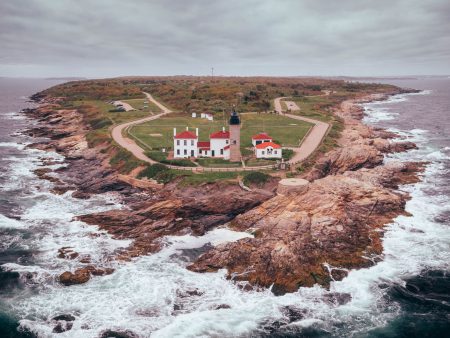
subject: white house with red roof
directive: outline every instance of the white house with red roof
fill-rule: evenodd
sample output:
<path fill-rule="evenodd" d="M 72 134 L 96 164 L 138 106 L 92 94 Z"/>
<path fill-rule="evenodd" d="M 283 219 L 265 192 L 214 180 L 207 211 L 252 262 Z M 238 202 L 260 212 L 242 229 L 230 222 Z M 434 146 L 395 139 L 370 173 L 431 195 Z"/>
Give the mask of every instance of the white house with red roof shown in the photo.
<path fill-rule="evenodd" d="M 273 142 L 263 142 L 265 143 L 261 143 L 257 144 L 254 148 L 255 150 L 255 154 L 256 158 L 282 158 L 282 146 Z"/>
<path fill-rule="evenodd" d="M 178 134 L 175 127 L 174 130 L 174 158 L 181 158 L 198 157 L 198 128 L 196 128 L 196 132 L 191 132 L 186 126 L 186 130 L 179 133 Z"/>
<path fill-rule="evenodd" d="M 210 141 L 198 141 L 198 127 L 195 133 L 188 130 L 188 127 L 184 132 L 177 133 L 176 128 L 174 128 L 174 158 L 203 157 L 210 157 L 228 159 L 230 158 L 230 133 L 223 128 L 222 131 L 215 132 L 210 134 Z"/>
<path fill-rule="evenodd" d="M 258 133 L 260 134 L 253 135 L 252 138 L 252 143 L 254 147 L 259 144 L 267 142 L 272 142 L 273 140 L 272 136 L 271 138 L 267 133 Z"/>
<path fill-rule="evenodd" d="M 273 142 L 273 138 L 266 133 L 260 133 L 252 136 L 252 145 L 253 143 L 256 158 L 282 158 L 282 146 Z"/>
<path fill-rule="evenodd" d="M 223 127 L 222 131 L 215 132 L 210 134 L 210 145 L 211 157 L 216 157 L 220 158 L 229 159 L 230 157 L 230 132 L 225 130 Z"/>

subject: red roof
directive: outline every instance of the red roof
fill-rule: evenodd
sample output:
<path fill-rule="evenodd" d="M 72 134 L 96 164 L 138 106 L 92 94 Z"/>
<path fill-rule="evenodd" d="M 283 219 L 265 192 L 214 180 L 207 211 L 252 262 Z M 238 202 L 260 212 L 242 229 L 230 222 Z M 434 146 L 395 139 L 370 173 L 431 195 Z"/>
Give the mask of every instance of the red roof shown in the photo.
<path fill-rule="evenodd" d="M 262 133 L 252 136 L 252 140 L 263 140 L 268 139 L 273 140 L 272 136 L 271 138 L 267 133 Z"/>
<path fill-rule="evenodd" d="M 189 131 L 184 131 L 179 133 L 173 138 L 178 139 L 197 139 L 197 135 L 193 132 Z"/>
<path fill-rule="evenodd" d="M 230 149 L 230 145 L 228 145 L 223 148 L 225 150 L 226 150 Z"/>
<path fill-rule="evenodd" d="M 209 150 L 210 148 L 210 142 L 206 141 L 200 141 L 197 143 L 197 147 L 205 150 Z"/>
<path fill-rule="evenodd" d="M 230 138 L 230 134 L 229 131 L 221 131 L 217 132 L 210 134 L 210 139 L 228 139 Z"/>
<path fill-rule="evenodd" d="M 256 148 L 259 149 L 264 149 L 270 146 L 275 149 L 277 149 L 281 148 L 281 146 L 275 143 L 271 142 L 266 142 L 256 145 Z"/>

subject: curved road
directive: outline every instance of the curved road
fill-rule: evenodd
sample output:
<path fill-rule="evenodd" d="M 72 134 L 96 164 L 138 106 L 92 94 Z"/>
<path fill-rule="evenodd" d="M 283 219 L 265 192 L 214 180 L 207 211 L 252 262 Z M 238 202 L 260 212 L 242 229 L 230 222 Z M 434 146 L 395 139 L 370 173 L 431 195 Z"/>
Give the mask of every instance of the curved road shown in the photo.
<path fill-rule="evenodd" d="M 321 143 L 327 132 L 330 126 L 328 123 L 296 115 L 282 113 L 281 100 L 286 97 L 279 97 L 274 100 L 275 109 L 279 114 L 290 118 L 307 122 L 314 124 L 314 125 L 305 138 L 299 147 L 287 148 L 294 150 L 294 156 L 288 163 L 294 164 L 304 160 L 312 154 Z M 122 147 L 128 150 L 137 158 L 145 162 L 153 164 L 157 162 L 149 158 L 144 154 L 144 150 L 132 139 L 123 136 L 123 130 L 133 125 L 139 124 L 157 119 L 172 112 L 171 110 L 157 101 L 148 93 L 144 93 L 148 100 L 158 106 L 162 111 L 162 113 L 143 118 L 133 121 L 117 125 L 112 130 L 112 138 Z M 237 171 L 248 170 L 269 169 L 273 167 L 272 165 L 268 166 L 229 168 L 186 167 L 183 167 L 167 165 L 169 168 L 182 170 L 199 171 Z"/>
<path fill-rule="evenodd" d="M 278 114 L 294 119 L 303 121 L 314 124 L 314 125 L 307 135 L 307 136 L 299 147 L 291 148 L 287 148 L 294 150 L 295 154 L 288 163 L 294 164 L 304 160 L 312 154 L 320 145 L 322 141 L 326 135 L 331 124 L 325 122 L 313 119 L 291 114 L 283 113 L 281 104 L 281 100 L 288 97 L 279 97 L 274 100 L 274 104 L 275 110 Z"/>
<path fill-rule="evenodd" d="M 149 121 L 157 119 L 172 112 L 172 111 L 157 101 L 148 93 L 144 93 L 148 100 L 158 106 L 162 111 L 162 113 L 125 123 L 115 126 L 112 130 L 112 138 L 122 147 L 126 149 L 131 152 L 134 156 L 143 161 L 150 163 L 156 163 L 156 161 L 152 160 L 145 155 L 143 149 L 133 140 L 129 138 L 123 136 L 123 130 L 133 125 L 140 124 Z"/>

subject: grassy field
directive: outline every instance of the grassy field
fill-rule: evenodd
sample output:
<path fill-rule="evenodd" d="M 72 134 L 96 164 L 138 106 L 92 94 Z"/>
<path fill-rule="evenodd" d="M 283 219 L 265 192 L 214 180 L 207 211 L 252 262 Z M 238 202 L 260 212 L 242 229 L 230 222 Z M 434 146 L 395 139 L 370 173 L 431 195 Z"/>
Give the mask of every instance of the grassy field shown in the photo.
<path fill-rule="evenodd" d="M 112 166 L 122 172 L 128 172 L 143 163 L 113 142 L 110 132 L 111 125 L 135 120 L 160 110 L 149 102 L 148 111 L 110 112 L 114 107 L 106 102 L 114 100 L 126 101 L 136 108 L 142 108 L 145 98 L 143 91 L 151 93 L 154 97 L 174 111 L 185 112 L 184 114 L 176 114 L 133 128 L 132 132 L 143 138 L 144 142 L 154 148 L 164 147 L 172 147 L 173 127 L 176 126 L 180 131 L 188 125 L 192 128 L 199 126 L 201 140 L 207 140 L 209 133 L 218 130 L 227 125 L 225 116 L 235 105 L 238 112 L 269 111 L 273 109 L 273 99 L 282 96 L 290 96 L 301 108 L 301 115 L 330 122 L 333 126 L 320 148 L 318 153 L 326 151 L 334 147 L 343 127 L 342 121 L 333 115 L 333 109 L 337 108 L 342 101 L 374 93 L 392 93 L 400 91 L 396 87 L 383 84 L 348 82 L 341 80 L 334 80 L 307 78 L 241 77 L 204 77 L 175 76 L 171 77 L 127 77 L 108 79 L 73 81 L 52 87 L 34 95 L 35 100 L 46 97 L 58 98 L 58 105 L 54 109 L 77 109 L 83 117 L 84 122 L 89 128 L 86 138 L 90 147 L 99 147 L 101 153 L 109 153 Z M 276 141 L 285 146 L 297 145 L 309 128 L 308 124 L 275 115 L 242 114 L 242 119 L 241 152 L 245 155 L 250 153 L 250 135 L 264 131 L 272 135 Z M 191 112 L 212 112 L 216 118 L 214 122 L 189 118 Z M 201 179 L 196 175 L 192 175 L 194 181 L 225 179 L 222 175 L 235 175 L 235 173 L 216 173 Z M 325 89 L 333 93 L 328 96 L 320 96 Z M 308 162 L 314 162 L 314 155 Z"/>
<path fill-rule="evenodd" d="M 221 130 L 224 125 L 227 128 L 227 123 L 222 119 L 212 121 L 208 121 L 204 119 L 190 117 L 185 114 L 172 114 L 143 124 L 134 126 L 129 130 L 129 134 L 154 149 L 163 148 L 173 148 L 173 128 L 176 127 L 178 132 L 184 130 L 187 125 L 193 132 L 197 126 L 199 129 L 199 139 L 205 141 L 209 140 L 209 134 L 215 131 Z M 300 141 L 310 128 L 311 124 L 272 114 L 242 114 L 241 144 L 241 148 L 252 147 L 251 140 L 252 135 L 262 132 L 267 132 L 278 142 L 285 146 L 293 146 L 298 145 Z"/>
<path fill-rule="evenodd" d="M 151 113 L 157 113 L 161 112 L 161 109 L 156 105 L 152 102 L 151 102 L 146 99 L 132 99 L 128 100 L 123 100 L 121 101 L 130 104 L 133 108 L 143 112 Z"/>
<path fill-rule="evenodd" d="M 196 160 L 198 164 L 204 167 L 241 167 L 241 163 L 239 162 L 230 162 L 230 161 L 219 158 L 200 158 Z"/>

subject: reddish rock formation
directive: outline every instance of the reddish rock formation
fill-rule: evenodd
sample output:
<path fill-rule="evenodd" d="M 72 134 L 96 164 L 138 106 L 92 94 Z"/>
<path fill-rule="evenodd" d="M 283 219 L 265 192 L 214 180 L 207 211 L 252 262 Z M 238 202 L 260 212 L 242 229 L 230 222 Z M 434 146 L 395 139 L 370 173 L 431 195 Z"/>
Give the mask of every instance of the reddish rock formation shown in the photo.
<path fill-rule="evenodd" d="M 346 276 L 346 269 L 370 266 L 382 252 L 382 226 L 404 212 L 404 206 L 408 196 L 395 191 L 399 184 L 412 183 L 418 180 L 417 174 L 425 164 L 408 164 L 392 163 L 383 166 L 383 153 L 413 149 L 415 145 L 409 142 L 393 143 L 388 140 L 391 135 L 383 134 L 359 123 L 363 115 L 362 109 L 345 101 L 337 115 L 344 119 L 345 129 L 340 140 L 341 147 L 324 155 L 304 177 L 311 181 L 307 191 L 299 195 L 274 197 L 252 210 L 237 217 L 232 223 L 237 230 L 251 230 L 256 238 L 245 238 L 233 243 L 223 244 L 203 254 L 189 269 L 199 272 L 215 271 L 227 267 L 229 279 L 248 281 L 252 284 L 268 287 L 273 285 L 272 291 L 278 294 L 297 290 L 299 286 L 328 285 L 331 280 L 340 280 Z"/>
<path fill-rule="evenodd" d="M 370 265 L 381 252 L 382 226 L 404 211 L 406 196 L 395 191 L 398 185 L 417 180 L 416 173 L 420 165 L 383 165 L 383 153 L 413 149 L 414 145 L 408 142 L 394 143 L 390 141 L 396 135 L 362 125 L 363 110 L 350 102 L 344 102 L 337 114 L 345 121 L 345 129 L 339 143 L 340 147 L 324 155 L 305 177 L 312 181 L 306 193 L 287 197 L 280 196 L 272 197 L 276 182 L 270 182 L 263 191 L 244 192 L 235 184 L 220 183 L 203 185 L 199 188 L 177 188 L 175 184 L 170 184 L 157 191 L 139 189 L 118 179 L 117 172 L 108 166 L 109 155 L 102 151 L 102 146 L 89 149 L 84 136 L 89 128 L 76 110 L 59 110 L 56 101 L 30 113 L 41 122 L 40 126 L 29 131 L 29 135 L 50 137 L 50 141 L 33 146 L 43 149 L 55 150 L 65 155 L 69 165 L 59 170 L 68 186 L 59 185 L 57 190 L 63 192 L 70 187 L 77 186 L 76 198 L 88 198 L 92 193 L 119 191 L 127 208 L 78 217 L 83 221 L 97 225 L 117 237 L 134 239 L 132 246 L 121 254 L 121 258 L 151 253 L 161 248 L 158 239 L 166 235 L 193 233 L 199 235 L 218 225 L 231 221 L 236 229 L 253 231 L 256 238 L 247 238 L 211 249 L 190 266 L 191 270 L 201 272 L 227 268 L 230 279 L 250 281 L 254 285 L 267 287 L 273 284 L 275 293 L 294 291 L 301 285 L 309 286 L 315 283 L 327 285 L 332 278 L 341 279 L 346 275 L 344 270 L 329 270 L 325 264 L 340 268 L 356 268 Z M 60 282 L 65 285 L 85 283 L 94 275 L 108 274 L 110 270 L 87 266 L 60 276 Z M 73 253 L 65 251 L 59 255 L 70 260 Z M 43 178 L 51 177 L 46 170 L 37 172 Z"/>
<path fill-rule="evenodd" d="M 189 269 L 199 272 L 215 271 L 227 267 L 229 279 L 249 281 L 253 284 L 269 287 L 273 284 L 275 293 L 293 292 L 300 286 L 311 286 L 316 283 L 327 285 L 333 278 L 342 279 L 345 275 L 331 275 L 324 264 L 344 269 L 368 266 L 374 263 L 368 257 L 374 257 L 382 252 L 380 228 L 404 211 L 406 196 L 383 186 L 385 180 L 378 177 L 391 177 L 406 169 L 402 165 L 361 170 L 340 175 L 330 176 L 317 180 L 310 184 L 306 193 L 295 196 L 277 196 L 246 213 L 238 216 L 232 223 L 234 228 L 242 231 L 252 229 L 256 238 L 245 238 L 233 243 L 221 245 L 202 255 Z"/>
<path fill-rule="evenodd" d="M 135 256 L 157 251 L 160 247 L 160 243 L 154 240 L 166 235 L 182 234 L 188 231 L 198 235 L 202 235 L 213 227 L 230 221 L 237 215 L 253 208 L 272 196 L 267 190 L 251 192 L 244 191 L 236 184 L 222 183 L 204 184 L 201 189 L 189 187 L 181 190 L 172 190 L 170 197 L 162 192 L 158 199 L 130 204 L 131 210 L 115 210 L 81 216 L 79 219 L 90 224 L 95 224 L 119 238 L 131 238 L 135 240 L 129 250 L 122 255 L 129 256 Z"/>
<path fill-rule="evenodd" d="M 64 285 L 67 286 L 85 283 L 90 280 L 91 276 L 101 276 L 110 274 L 114 272 L 114 269 L 108 268 L 97 268 L 89 264 L 88 266 L 78 269 L 73 272 L 66 271 L 59 276 L 59 282 Z"/>

